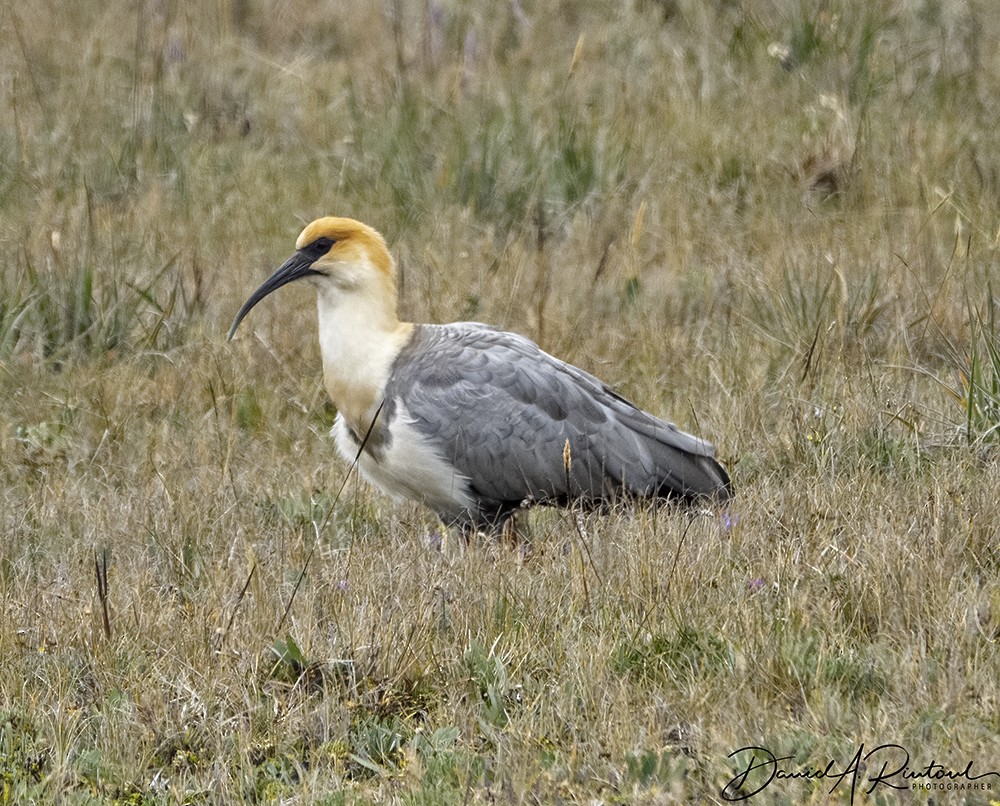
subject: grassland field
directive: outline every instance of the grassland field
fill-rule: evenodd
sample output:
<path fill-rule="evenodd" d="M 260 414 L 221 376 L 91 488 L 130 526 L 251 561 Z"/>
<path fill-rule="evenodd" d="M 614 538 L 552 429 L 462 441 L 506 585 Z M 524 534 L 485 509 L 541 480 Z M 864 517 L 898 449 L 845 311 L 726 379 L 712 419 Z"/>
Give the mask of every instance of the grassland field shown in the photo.
<path fill-rule="evenodd" d="M 1000 803 L 1000 345 L 995 297 L 1000 231 L 1000 9 L 986 0 L 577 0 L 254 0 L 4 3 L 0 16 L 0 804 L 498 804 L 847 803 Z M 480 320 L 529 335 L 547 350 L 596 374 L 642 406 L 714 441 L 738 493 L 727 510 L 696 515 L 640 507 L 591 516 L 543 509 L 531 514 L 533 557 L 484 539 L 467 545 L 423 508 L 379 495 L 334 455 L 310 289 L 289 286 L 257 308 L 232 344 L 224 336 L 239 303 L 290 253 L 301 226 L 324 213 L 356 217 L 383 231 L 399 264 L 402 314 L 416 321 Z M 856 754 L 888 743 L 907 749 L 914 777 L 871 782 L 882 755 L 839 779 L 740 777 L 754 745 L 783 758 L 784 771 L 847 770 Z M 958 777 L 934 779 L 934 762 Z"/>

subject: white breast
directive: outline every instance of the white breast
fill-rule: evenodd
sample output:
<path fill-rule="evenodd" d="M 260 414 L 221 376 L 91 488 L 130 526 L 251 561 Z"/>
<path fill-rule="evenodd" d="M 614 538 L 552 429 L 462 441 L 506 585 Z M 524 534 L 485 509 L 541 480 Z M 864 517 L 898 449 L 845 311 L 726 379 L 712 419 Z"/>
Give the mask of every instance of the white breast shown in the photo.
<path fill-rule="evenodd" d="M 475 505 L 469 490 L 469 477 L 459 473 L 417 430 L 404 406 L 397 401 L 395 415 L 389 425 L 390 438 L 388 446 L 380 452 L 377 459 L 367 451 L 363 452 L 358 462 L 359 469 L 364 477 L 387 494 L 421 502 L 433 509 L 444 520 L 449 521 L 457 519 Z M 353 462 L 359 447 L 343 417 L 338 414 L 332 432 L 338 452 L 349 462 Z"/>

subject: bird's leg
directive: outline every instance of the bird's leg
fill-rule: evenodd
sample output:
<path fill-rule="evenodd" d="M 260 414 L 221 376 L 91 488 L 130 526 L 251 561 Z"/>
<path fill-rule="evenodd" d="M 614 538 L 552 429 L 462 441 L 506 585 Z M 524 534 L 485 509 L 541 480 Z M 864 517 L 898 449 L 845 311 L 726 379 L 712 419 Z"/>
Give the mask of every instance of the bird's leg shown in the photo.
<path fill-rule="evenodd" d="M 515 513 L 503 521 L 499 529 L 499 534 L 501 538 L 501 542 L 513 548 L 518 546 L 520 539 L 517 521 Z"/>
<path fill-rule="evenodd" d="M 465 547 L 468 548 L 471 542 L 472 538 L 476 535 L 477 531 L 476 526 L 470 522 L 462 522 L 459 527 L 461 535 L 464 541 Z"/>
<path fill-rule="evenodd" d="M 534 555 L 534 548 L 530 536 L 530 531 L 525 520 L 527 516 L 523 511 L 515 511 L 501 524 L 499 532 L 502 542 L 510 548 L 518 551 L 520 560 L 524 563 Z"/>

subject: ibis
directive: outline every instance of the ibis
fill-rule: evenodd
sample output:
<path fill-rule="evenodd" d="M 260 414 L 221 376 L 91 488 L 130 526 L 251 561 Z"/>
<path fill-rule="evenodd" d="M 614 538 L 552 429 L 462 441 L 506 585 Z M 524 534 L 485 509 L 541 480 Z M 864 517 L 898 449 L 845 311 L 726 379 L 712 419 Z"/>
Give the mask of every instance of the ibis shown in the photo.
<path fill-rule="evenodd" d="M 294 253 L 240 307 L 228 335 L 231 340 L 242 320 L 261 300 L 288 283 L 302 280 L 315 287 L 318 303 L 318 331 L 325 387 L 337 411 L 333 434 L 338 453 L 357 464 L 363 476 L 391 495 L 423 502 L 445 522 L 468 532 L 500 532 L 517 511 L 531 504 L 599 507 L 624 499 L 664 499 L 690 504 L 724 503 L 731 496 L 731 483 L 711 444 L 635 406 L 593 375 L 547 353 L 528 338 L 479 323 L 415 324 L 398 319 L 395 263 L 382 236 L 372 227 L 348 218 L 325 217 L 308 224 L 298 237 Z"/>

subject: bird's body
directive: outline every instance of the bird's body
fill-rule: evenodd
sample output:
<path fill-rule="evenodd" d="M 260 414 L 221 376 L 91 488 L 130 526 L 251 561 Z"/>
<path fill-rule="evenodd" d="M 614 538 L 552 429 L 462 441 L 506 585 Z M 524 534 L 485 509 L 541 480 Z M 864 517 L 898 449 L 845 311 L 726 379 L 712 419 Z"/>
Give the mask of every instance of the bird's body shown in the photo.
<path fill-rule="evenodd" d="M 528 503 L 605 503 L 622 494 L 636 497 L 724 501 L 730 494 L 729 476 L 713 457 L 713 446 L 634 406 L 591 375 L 542 351 L 530 339 L 476 323 L 419 325 L 397 320 L 394 264 L 379 233 L 351 219 L 324 218 L 310 224 L 299 237 L 296 253 L 245 302 L 232 327 L 230 338 L 247 312 L 266 295 L 294 279 L 309 278 L 318 291 L 319 335 L 326 389 L 338 411 L 333 433 L 338 451 L 351 462 L 357 456 L 361 473 L 387 493 L 423 502 L 445 521 L 470 529 L 498 529 L 518 508 Z"/>

